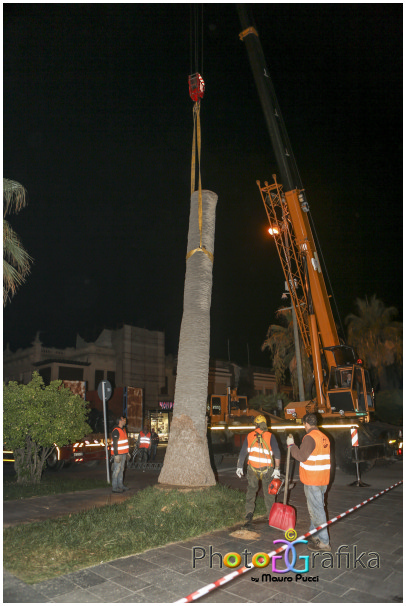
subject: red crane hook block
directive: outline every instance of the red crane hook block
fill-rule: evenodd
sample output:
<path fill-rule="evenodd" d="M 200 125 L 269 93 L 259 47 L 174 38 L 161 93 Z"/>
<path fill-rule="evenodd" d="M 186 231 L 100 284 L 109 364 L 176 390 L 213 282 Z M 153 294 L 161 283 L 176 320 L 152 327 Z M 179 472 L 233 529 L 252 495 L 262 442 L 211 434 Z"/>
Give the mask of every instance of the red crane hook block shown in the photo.
<path fill-rule="evenodd" d="M 196 74 L 189 75 L 188 79 L 189 83 L 189 93 L 191 98 L 194 102 L 198 102 L 199 100 L 203 98 L 205 89 L 205 84 L 202 77 L 199 73 L 194 73 Z"/>

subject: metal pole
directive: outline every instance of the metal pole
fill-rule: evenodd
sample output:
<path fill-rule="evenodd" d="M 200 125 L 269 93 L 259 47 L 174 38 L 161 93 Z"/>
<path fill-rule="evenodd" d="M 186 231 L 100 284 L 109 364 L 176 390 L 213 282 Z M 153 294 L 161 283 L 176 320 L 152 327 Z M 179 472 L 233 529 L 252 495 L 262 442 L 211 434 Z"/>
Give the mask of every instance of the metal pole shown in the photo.
<path fill-rule="evenodd" d="M 105 387 L 105 383 L 103 380 L 102 384 L 103 404 L 104 425 L 105 433 L 105 445 L 106 459 L 107 481 L 109 485 L 110 483 L 110 479 L 109 458 L 108 450 L 107 431 L 107 419 L 106 408 Z"/>
<path fill-rule="evenodd" d="M 357 482 L 360 482 L 359 462 L 358 457 L 358 446 L 354 447 L 355 460 L 356 464 Z"/>
<path fill-rule="evenodd" d="M 297 365 L 298 388 L 299 390 L 299 401 L 305 401 L 305 394 L 303 382 L 302 361 L 301 356 L 299 335 L 297 319 L 296 310 L 292 296 L 291 298 L 291 305 L 290 309 L 292 314 L 292 316 L 294 339 L 295 353 Z M 285 282 L 285 293 L 281 298 L 285 298 L 289 293 L 288 284 L 289 283 Z M 285 238 L 287 241 L 287 235 L 285 232 Z"/>
<path fill-rule="evenodd" d="M 354 453 L 356 466 L 357 480 L 349 485 L 351 486 L 366 487 L 369 485 L 362 482 L 361 480 L 359 468 L 359 464 L 358 449 L 359 445 L 358 440 L 358 432 L 355 426 L 350 430 L 351 438 L 351 444 L 354 449 Z"/>
<path fill-rule="evenodd" d="M 349 486 L 366 487 L 370 486 L 369 485 L 361 481 L 360 473 L 359 468 L 358 447 L 359 446 L 354 446 L 354 450 L 356 467 L 357 480 L 350 484 Z"/>
<path fill-rule="evenodd" d="M 303 402 L 305 399 L 305 394 L 303 382 L 302 362 L 301 357 L 299 336 L 297 320 L 294 303 L 292 299 L 292 308 L 293 327 L 295 348 L 295 352 L 297 364 L 297 373 L 299 393 L 299 401 Z"/>

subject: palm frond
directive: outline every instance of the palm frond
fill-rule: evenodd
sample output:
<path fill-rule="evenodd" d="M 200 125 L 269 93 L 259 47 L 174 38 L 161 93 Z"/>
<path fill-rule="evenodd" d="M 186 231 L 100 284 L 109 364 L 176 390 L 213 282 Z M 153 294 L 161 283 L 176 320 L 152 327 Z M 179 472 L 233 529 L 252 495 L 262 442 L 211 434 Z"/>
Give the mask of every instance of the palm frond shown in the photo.
<path fill-rule="evenodd" d="M 3 218 L 3 307 L 15 295 L 18 286 L 23 283 L 30 272 L 33 259 L 24 248 L 19 238 L 7 221 Z"/>
<path fill-rule="evenodd" d="M 383 302 L 373 295 L 370 300 L 355 299 L 358 315 L 350 314 L 346 317 L 345 321 L 348 326 L 348 342 L 355 347 L 359 355 L 369 367 L 374 368 L 380 373 L 384 367 L 397 363 L 402 364 L 403 357 L 402 328 L 402 323 L 392 321 L 399 312 L 395 307 L 385 307 Z"/>
<path fill-rule="evenodd" d="M 12 211 L 17 212 L 27 204 L 27 192 L 23 185 L 15 181 L 3 178 L 3 218 Z"/>

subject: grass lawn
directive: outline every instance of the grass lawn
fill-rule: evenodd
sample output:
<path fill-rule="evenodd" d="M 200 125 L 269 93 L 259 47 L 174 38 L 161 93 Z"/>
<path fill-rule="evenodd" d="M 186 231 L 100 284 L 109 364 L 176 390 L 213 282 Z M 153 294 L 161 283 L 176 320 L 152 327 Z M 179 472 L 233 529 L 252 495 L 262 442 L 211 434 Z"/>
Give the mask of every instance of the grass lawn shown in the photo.
<path fill-rule="evenodd" d="M 38 523 L 24 524 L 4 529 L 3 556 L 4 568 L 27 583 L 34 583 L 122 557 L 143 552 L 149 549 L 188 539 L 235 524 L 243 520 L 245 513 L 245 493 L 222 486 L 216 486 L 194 491 L 164 490 L 154 487 L 148 487 L 124 502 Z M 264 499 L 258 498 L 256 514 L 265 515 Z"/>
<path fill-rule="evenodd" d="M 55 474 L 47 473 L 41 480 L 40 484 L 34 486 L 17 484 L 16 480 L 16 476 L 3 476 L 3 501 L 22 499 L 38 496 L 44 496 L 99 488 L 108 487 L 107 481 L 102 479 L 85 479 L 65 478 L 59 474 Z"/>

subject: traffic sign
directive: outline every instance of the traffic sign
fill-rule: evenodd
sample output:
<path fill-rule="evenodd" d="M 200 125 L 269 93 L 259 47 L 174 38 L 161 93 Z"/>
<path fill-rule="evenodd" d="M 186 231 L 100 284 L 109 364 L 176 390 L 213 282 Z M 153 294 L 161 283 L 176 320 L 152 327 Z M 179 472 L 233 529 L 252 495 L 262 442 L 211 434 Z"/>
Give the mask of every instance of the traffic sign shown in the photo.
<path fill-rule="evenodd" d="M 99 383 L 97 391 L 98 391 L 99 398 L 103 401 L 103 383 L 105 384 L 104 391 L 105 400 L 108 401 L 112 394 L 112 388 L 111 384 L 107 379 L 106 381 L 102 381 Z"/>

